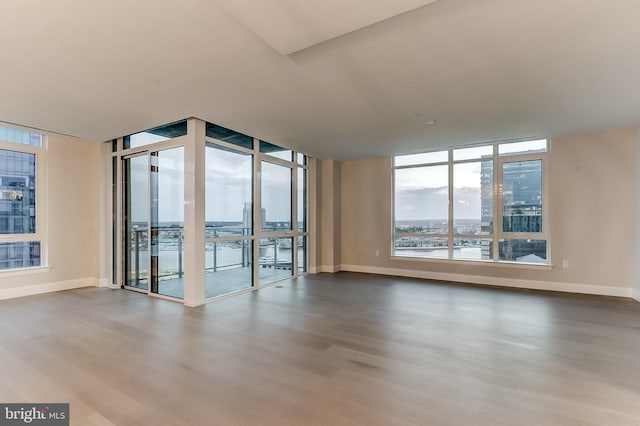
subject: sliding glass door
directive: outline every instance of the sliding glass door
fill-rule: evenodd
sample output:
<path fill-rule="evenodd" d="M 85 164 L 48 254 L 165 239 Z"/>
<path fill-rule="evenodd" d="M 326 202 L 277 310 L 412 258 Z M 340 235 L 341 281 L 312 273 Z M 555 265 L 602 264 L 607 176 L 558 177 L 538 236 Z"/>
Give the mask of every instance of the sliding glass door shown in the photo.
<path fill-rule="evenodd" d="M 150 153 L 151 166 L 150 170 L 151 190 L 150 208 L 151 236 L 151 259 L 152 271 L 151 292 L 162 295 L 181 299 L 184 298 L 184 250 L 183 246 L 184 226 L 184 147 L 169 149 Z"/>
<path fill-rule="evenodd" d="M 124 178 L 124 218 L 126 255 L 125 260 L 125 287 L 135 290 L 181 299 L 184 297 L 183 239 L 184 227 L 184 147 L 141 153 L 126 157 L 123 161 Z"/>
<path fill-rule="evenodd" d="M 124 220 L 125 272 L 124 283 L 126 287 L 147 291 L 149 286 L 149 176 L 148 155 L 144 154 L 123 159 L 124 181 Z"/>

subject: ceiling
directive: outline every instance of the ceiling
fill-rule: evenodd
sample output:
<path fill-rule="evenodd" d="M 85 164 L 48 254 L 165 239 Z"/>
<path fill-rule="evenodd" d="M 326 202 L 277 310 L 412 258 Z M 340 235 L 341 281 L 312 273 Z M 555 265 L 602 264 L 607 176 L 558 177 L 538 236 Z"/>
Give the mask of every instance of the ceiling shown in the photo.
<path fill-rule="evenodd" d="M 187 117 L 197 117 L 322 158 L 351 159 L 417 152 L 437 147 L 528 137 L 546 137 L 640 126 L 640 2 L 636 0 L 322 0 L 250 0 L 112 1 L 61 0 L 48 2 L 33 0 L 6 0 L 0 18 L 1 55 L 0 68 L 0 120 L 77 136 L 90 141 L 103 141 Z"/>

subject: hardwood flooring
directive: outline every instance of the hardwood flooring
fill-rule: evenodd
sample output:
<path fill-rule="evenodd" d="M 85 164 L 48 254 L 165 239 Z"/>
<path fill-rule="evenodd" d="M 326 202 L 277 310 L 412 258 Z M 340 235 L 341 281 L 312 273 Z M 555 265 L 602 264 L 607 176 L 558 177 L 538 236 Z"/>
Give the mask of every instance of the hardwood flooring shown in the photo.
<path fill-rule="evenodd" d="M 0 402 L 71 402 L 71 425 L 546 425 L 640 425 L 640 304 L 632 300 L 478 287 L 350 273 L 312 275 L 193 309 L 125 290 L 81 289 L 0 302 Z"/>

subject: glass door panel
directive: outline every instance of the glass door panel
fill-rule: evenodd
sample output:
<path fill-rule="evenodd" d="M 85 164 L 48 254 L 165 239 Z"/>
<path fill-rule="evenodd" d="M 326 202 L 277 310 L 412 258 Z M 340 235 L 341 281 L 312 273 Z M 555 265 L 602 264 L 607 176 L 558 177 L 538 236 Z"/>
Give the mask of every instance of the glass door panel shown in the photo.
<path fill-rule="evenodd" d="M 151 228 L 151 293 L 183 299 L 184 295 L 184 270 L 183 266 L 184 252 L 183 242 L 184 228 L 184 148 L 180 147 L 161 151 L 152 152 L 150 156 L 151 198 L 150 210 Z"/>
<path fill-rule="evenodd" d="M 125 285 L 131 287 L 144 290 L 148 290 L 149 280 L 149 234 L 148 230 L 149 212 L 149 189 L 148 156 L 144 155 L 124 159 L 125 197 L 124 202 L 125 245 L 126 249 L 125 260 Z"/>

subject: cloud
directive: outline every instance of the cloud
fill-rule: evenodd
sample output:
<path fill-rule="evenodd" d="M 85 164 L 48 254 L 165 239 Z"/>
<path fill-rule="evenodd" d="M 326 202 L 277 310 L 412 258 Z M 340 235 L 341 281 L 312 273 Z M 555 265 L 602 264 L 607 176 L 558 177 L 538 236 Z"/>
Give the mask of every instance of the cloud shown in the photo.
<path fill-rule="evenodd" d="M 412 189 L 398 188 L 395 195 L 395 216 L 397 220 L 412 220 L 445 219 L 448 217 L 448 192 L 447 188 L 437 187 L 439 188 L 428 188 Z M 454 208 L 454 212 L 456 219 L 480 219 L 481 213 L 481 192 L 480 188 L 463 187 L 465 188 L 455 188 L 454 198 L 455 202 Z"/>

